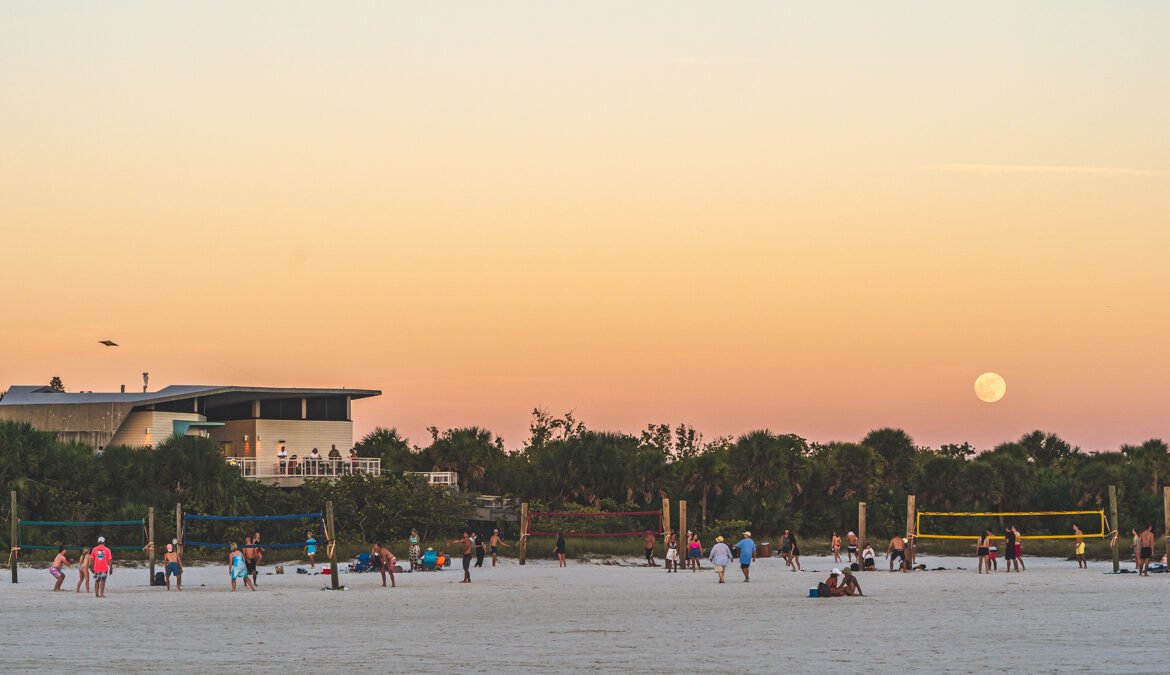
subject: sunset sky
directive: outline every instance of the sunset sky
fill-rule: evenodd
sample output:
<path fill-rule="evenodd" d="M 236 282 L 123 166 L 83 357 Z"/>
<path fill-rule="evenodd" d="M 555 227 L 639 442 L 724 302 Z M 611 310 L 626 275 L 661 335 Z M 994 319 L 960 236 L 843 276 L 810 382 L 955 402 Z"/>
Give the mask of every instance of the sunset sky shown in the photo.
<path fill-rule="evenodd" d="M 61 377 L 70 390 L 140 389 L 143 370 L 152 383 L 378 387 L 384 396 L 355 404 L 355 432 L 391 425 L 423 444 L 427 426 L 486 426 L 520 447 L 534 406 L 574 413 L 591 427 L 636 432 L 651 422 L 690 423 L 710 438 L 764 427 L 817 440 L 856 440 L 876 426 L 901 426 L 922 444 L 970 441 L 981 448 L 1042 428 L 1090 450 L 1170 435 L 1170 3 L 991 2 L 943 3 L 475 2 L 33 2 L 0 4 L 0 389 Z M 985 370 L 1003 375 L 1008 394 L 994 405 L 977 400 L 972 383 Z"/>

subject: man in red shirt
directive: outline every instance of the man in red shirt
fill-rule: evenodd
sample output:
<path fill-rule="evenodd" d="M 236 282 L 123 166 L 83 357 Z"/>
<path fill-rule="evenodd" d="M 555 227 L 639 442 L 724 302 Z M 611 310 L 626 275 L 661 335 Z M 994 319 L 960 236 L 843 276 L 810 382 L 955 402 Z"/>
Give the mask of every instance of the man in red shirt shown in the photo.
<path fill-rule="evenodd" d="M 105 537 L 98 537 L 98 544 L 91 552 L 91 562 L 95 587 L 95 597 L 104 597 L 104 592 L 107 578 L 112 572 L 112 554 L 109 548 L 105 544 Z"/>

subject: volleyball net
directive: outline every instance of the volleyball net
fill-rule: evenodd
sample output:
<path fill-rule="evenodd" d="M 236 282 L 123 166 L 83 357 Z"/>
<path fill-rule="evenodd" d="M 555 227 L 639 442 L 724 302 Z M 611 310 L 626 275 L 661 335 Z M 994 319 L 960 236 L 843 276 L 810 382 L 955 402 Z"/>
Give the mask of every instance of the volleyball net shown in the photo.
<path fill-rule="evenodd" d="M 71 521 L 51 521 L 17 520 L 17 539 L 14 545 L 14 554 L 22 550 L 57 550 L 61 545 L 70 550 L 96 546 L 98 537 L 104 537 L 108 548 L 118 551 L 142 551 L 150 547 L 147 541 L 147 523 L 145 518 L 138 520 Z"/>
<path fill-rule="evenodd" d="M 981 531 L 988 530 L 996 540 L 1001 538 L 1005 527 L 1014 527 L 1021 532 L 1019 539 L 1024 540 L 1091 538 L 1102 538 L 1112 535 L 1104 510 L 1072 510 L 1066 511 L 994 512 L 937 512 L 919 511 L 916 515 L 916 539 L 979 540 Z M 1075 524 L 1083 531 L 1077 535 L 1073 529 Z"/>
<path fill-rule="evenodd" d="M 208 548 L 229 548 L 233 542 L 242 547 L 244 538 L 259 532 L 262 536 L 261 549 L 304 548 L 306 534 L 320 531 L 331 547 L 333 539 L 320 512 L 302 514 L 229 516 L 183 514 L 180 540 L 184 546 Z"/>
<path fill-rule="evenodd" d="M 663 516 L 660 510 L 647 511 L 597 512 L 557 512 L 551 511 L 529 512 L 524 534 L 530 537 L 537 536 L 549 536 L 611 538 L 644 536 L 648 534 L 660 535 L 663 530 Z M 533 521 L 539 521 L 539 529 L 533 529 Z"/>

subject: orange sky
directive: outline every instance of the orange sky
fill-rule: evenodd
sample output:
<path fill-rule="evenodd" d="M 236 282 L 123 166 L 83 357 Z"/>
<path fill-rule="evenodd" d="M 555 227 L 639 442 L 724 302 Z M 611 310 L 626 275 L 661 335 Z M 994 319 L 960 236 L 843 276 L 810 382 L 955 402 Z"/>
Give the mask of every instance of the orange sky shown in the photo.
<path fill-rule="evenodd" d="M 136 387 L 147 370 L 154 385 L 197 383 L 381 388 L 383 397 L 354 406 L 357 430 L 394 425 L 421 444 L 426 426 L 485 425 L 519 446 L 533 406 L 570 410 L 593 427 L 637 431 L 649 422 L 689 422 L 711 437 L 765 427 L 821 440 L 858 438 L 877 425 L 901 426 L 924 444 L 969 440 L 982 447 L 1042 427 L 1090 450 L 1169 435 L 1164 406 L 1169 397 L 1170 191 L 1170 6 L 1163 4 L 1006 3 L 857 5 L 660 3 L 446 3 L 318 6 L 292 3 L 92 4 L 29 2 L 0 7 L 0 271 L 0 387 L 63 378 L 70 390 Z M 1006 377 L 1008 396 L 992 406 L 975 399 L 972 381 L 988 369 Z M 106 350 L 95 343 L 109 336 L 124 346 Z"/>

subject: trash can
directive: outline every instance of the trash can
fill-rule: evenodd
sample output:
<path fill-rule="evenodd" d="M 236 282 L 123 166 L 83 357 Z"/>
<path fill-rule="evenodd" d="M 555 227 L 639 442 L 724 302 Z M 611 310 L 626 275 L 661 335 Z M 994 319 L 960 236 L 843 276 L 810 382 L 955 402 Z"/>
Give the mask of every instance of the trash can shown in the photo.
<path fill-rule="evenodd" d="M 767 558 L 772 556 L 771 544 L 768 542 L 761 542 L 759 546 L 759 557 L 763 558 Z"/>

